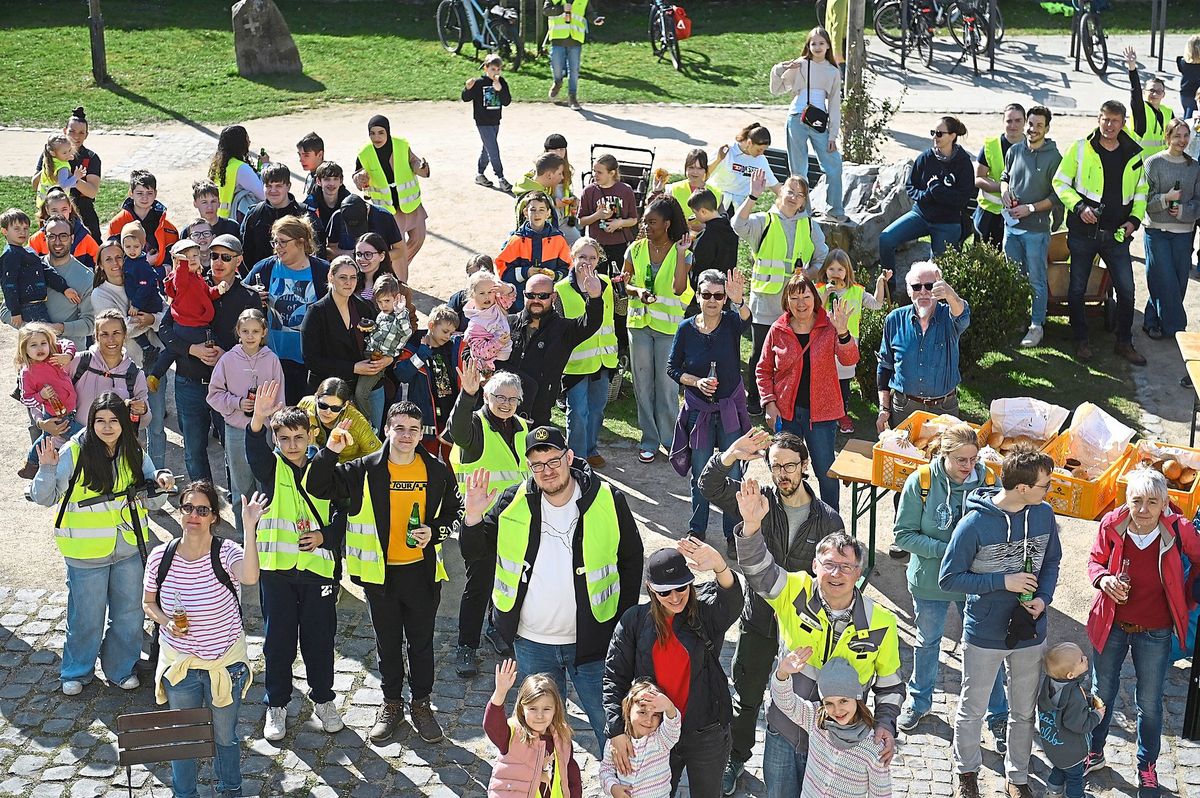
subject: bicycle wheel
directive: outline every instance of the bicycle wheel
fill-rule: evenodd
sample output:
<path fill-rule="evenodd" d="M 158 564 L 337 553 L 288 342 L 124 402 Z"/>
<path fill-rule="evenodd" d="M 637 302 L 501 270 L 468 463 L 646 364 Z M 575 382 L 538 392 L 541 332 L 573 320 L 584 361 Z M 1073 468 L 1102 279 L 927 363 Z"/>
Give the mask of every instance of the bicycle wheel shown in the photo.
<path fill-rule="evenodd" d="M 665 49 L 664 43 L 665 39 L 662 28 L 662 15 L 657 5 L 652 5 L 649 17 L 649 37 L 652 53 L 655 57 L 661 59 Z"/>
<path fill-rule="evenodd" d="M 997 46 L 1003 42 L 1005 30 L 1002 12 L 997 4 L 995 20 L 988 18 L 991 29 L 991 34 Z M 985 8 L 985 17 L 988 16 Z"/>
<path fill-rule="evenodd" d="M 498 48 L 507 65 L 515 71 L 519 69 L 522 63 L 524 52 L 518 41 L 518 28 L 516 22 L 508 22 L 497 26 L 498 33 L 500 39 Z"/>
<path fill-rule="evenodd" d="M 920 52 L 923 43 L 925 63 L 928 68 L 932 67 L 934 44 L 934 32 L 927 22 L 922 21 L 917 33 L 918 43 L 918 52 Z"/>
<path fill-rule="evenodd" d="M 958 45 L 964 52 L 974 55 L 986 54 L 988 47 L 988 39 L 986 19 L 976 8 L 968 7 L 964 13 L 960 13 L 956 21 L 950 28 L 952 37 Z"/>
<path fill-rule="evenodd" d="M 873 27 L 878 38 L 890 48 L 897 49 L 901 48 L 903 34 L 902 25 L 900 0 L 888 0 L 878 7 L 873 18 Z"/>
<path fill-rule="evenodd" d="M 814 9 L 818 27 L 825 28 L 826 18 L 827 0 L 814 0 Z"/>
<path fill-rule="evenodd" d="M 679 44 L 674 27 L 671 27 L 665 30 L 667 41 L 667 46 L 671 60 L 676 71 L 683 72 L 683 64 L 680 52 Z"/>
<path fill-rule="evenodd" d="M 462 16 L 462 11 L 458 0 L 441 0 L 436 10 L 436 23 L 438 38 L 443 48 L 449 53 L 458 54 L 466 40 L 466 28 Z"/>
<path fill-rule="evenodd" d="M 1108 68 L 1108 53 L 1105 34 L 1098 15 L 1089 11 L 1083 15 L 1080 22 L 1080 40 L 1086 60 L 1093 72 L 1099 76 L 1104 76 Z"/>

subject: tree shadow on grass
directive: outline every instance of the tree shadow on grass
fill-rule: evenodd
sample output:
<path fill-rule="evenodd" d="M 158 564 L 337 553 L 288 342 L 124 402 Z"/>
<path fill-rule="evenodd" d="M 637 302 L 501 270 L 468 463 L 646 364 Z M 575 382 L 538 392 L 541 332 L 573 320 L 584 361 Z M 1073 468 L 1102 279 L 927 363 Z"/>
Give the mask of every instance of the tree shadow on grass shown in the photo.
<path fill-rule="evenodd" d="M 243 76 L 234 71 L 230 74 L 231 78 L 244 80 L 279 90 L 309 94 L 314 94 L 323 92 L 327 89 L 325 84 L 305 74 L 266 74 L 250 76 Z"/>

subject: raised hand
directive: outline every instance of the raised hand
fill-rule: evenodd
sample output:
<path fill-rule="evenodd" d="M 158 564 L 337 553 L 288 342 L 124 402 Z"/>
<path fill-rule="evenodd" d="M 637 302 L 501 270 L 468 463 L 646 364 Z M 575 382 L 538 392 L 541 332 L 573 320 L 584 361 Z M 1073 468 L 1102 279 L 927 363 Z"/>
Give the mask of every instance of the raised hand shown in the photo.
<path fill-rule="evenodd" d="M 476 394 L 480 388 L 481 380 L 478 366 L 474 359 L 469 359 L 464 362 L 463 367 L 457 369 L 461 390 L 465 393 L 472 396 Z"/>
<path fill-rule="evenodd" d="M 848 324 L 849 320 L 845 301 L 840 299 L 833 299 L 832 306 L 829 315 L 831 323 L 840 337 L 848 334 Z"/>
<path fill-rule="evenodd" d="M 335 453 L 341 453 L 347 446 L 351 445 L 354 441 L 353 437 L 349 430 L 351 423 L 350 419 L 343 419 L 329 433 L 326 443 L 326 448 Z"/>
<path fill-rule="evenodd" d="M 677 542 L 676 548 L 686 559 L 690 568 L 697 571 L 724 571 L 727 567 L 723 556 L 712 546 L 696 538 L 690 536 Z"/>
<path fill-rule="evenodd" d="M 738 507 L 744 523 L 743 532 L 747 536 L 758 531 L 768 511 L 768 503 L 756 480 L 744 477 L 737 495 Z"/>
<path fill-rule="evenodd" d="M 1126 46 L 1123 53 L 1128 72 L 1137 70 L 1137 58 L 1135 48 L 1131 46 Z"/>
<path fill-rule="evenodd" d="M 790 651 L 781 656 L 777 669 L 777 673 L 784 676 L 790 676 L 800 672 L 813 654 L 813 648 L 808 646 L 803 646 Z"/>
<path fill-rule="evenodd" d="M 490 478 L 489 472 L 485 469 L 479 468 L 466 476 L 463 491 L 464 513 L 466 519 L 480 519 L 497 497 L 498 491 L 488 489 Z"/>
<path fill-rule="evenodd" d="M 760 196 L 766 187 L 766 175 L 761 169 L 757 169 L 752 173 L 751 182 L 750 195 L 756 197 Z"/>
<path fill-rule="evenodd" d="M 726 272 L 726 287 L 727 295 L 730 301 L 736 304 L 740 304 L 744 301 L 745 287 L 745 277 L 739 269 L 735 268 Z"/>
<path fill-rule="evenodd" d="M 60 460 L 59 453 L 52 440 L 48 438 L 41 440 L 37 447 L 37 454 L 39 465 L 46 465 L 57 466 Z"/>
<path fill-rule="evenodd" d="M 252 410 L 253 414 L 252 421 L 259 429 L 273 413 L 282 408 L 282 403 L 280 399 L 281 387 L 279 381 L 269 380 L 257 388 Z"/>
<path fill-rule="evenodd" d="M 256 530 L 258 522 L 266 511 L 270 501 L 264 493 L 256 491 L 252 496 L 242 495 L 242 514 L 243 528 L 247 530 Z"/>
<path fill-rule="evenodd" d="M 503 703 L 503 697 L 514 687 L 517 676 L 517 665 L 514 659 L 509 658 L 497 663 L 495 667 L 495 690 L 494 694 L 502 697 L 501 703 Z"/>
<path fill-rule="evenodd" d="M 880 274 L 877 279 L 877 285 L 886 285 L 893 275 L 893 271 L 889 269 L 882 269 Z"/>

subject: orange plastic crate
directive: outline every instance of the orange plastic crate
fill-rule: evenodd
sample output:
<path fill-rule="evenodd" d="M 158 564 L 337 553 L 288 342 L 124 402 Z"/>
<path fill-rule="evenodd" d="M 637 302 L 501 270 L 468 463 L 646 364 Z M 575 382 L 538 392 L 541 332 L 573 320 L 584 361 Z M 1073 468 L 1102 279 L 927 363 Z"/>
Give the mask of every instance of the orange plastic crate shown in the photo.
<path fill-rule="evenodd" d="M 1193 484 L 1191 489 L 1187 491 L 1169 489 L 1169 499 L 1179 510 L 1181 514 L 1190 519 L 1195 515 L 1200 506 L 1200 477 Z M 1140 463 L 1135 446 L 1133 451 L 1125 460 L 1117 481 L 1116 505 L 1124 504 L 1126 500 L 1127 475 Z M 1173 444 L 1164 444 L 1169 447 L 1200 454 L 1200 449 Z"/>
<path fill-rule="evenodd" d="M 1052 472 L 1050 486 L 1045 499 L 1053 508 L 1056 513 L 1083 519 L 1094 520 L 1107 510 L 1117 496 L 1117 476 L 1125 471 L 1126 462 L 1134 450 L 1133 444 L 1128 444 L 1125 453 L 1101 475 L 1093 480 L 1085 480 Z M 1052 457 L 1056 466 L 1062 466 L 1066 458 L 1071 432 L 1067 430 L 1059 434 L 1045 445 L 1043 451 Z"/>
<path fill-rule="evenodd" d="M 930 462 L 922 457 L 910 457 L 885 450 L 877 441 L 872 450 L 872 485 L 892 490 L 900 491 L 908 477 L 921 465 Z M 924 424 L 937 416 L 926 411 L 915 411 L 895 429 L 908 431 L 910 441 L 917 439 Z M 981 426 L 967 422 L 978 434 L 981 447 L 985 444 L 991 433 L 991 420 Z"/>

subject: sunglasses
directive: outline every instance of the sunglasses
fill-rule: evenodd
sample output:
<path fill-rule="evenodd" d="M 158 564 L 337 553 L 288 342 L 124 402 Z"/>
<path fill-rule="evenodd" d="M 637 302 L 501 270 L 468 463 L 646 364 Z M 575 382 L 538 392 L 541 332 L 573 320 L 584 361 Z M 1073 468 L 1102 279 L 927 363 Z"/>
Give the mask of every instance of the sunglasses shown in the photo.
<path fill-rule="evenodd" d="M 552 296 L 551 292 L 527 292 L 523 292 L 526 299 L 547 300 Z"/>
<path fill-rule="evenodd" d="M 950 135 L 949 131 L 930 130 L 929 135 L 935 138 L 939 138 L 946 135 Z"/>
<path fill-rule="evenodd" d="M 655 593 L 661 597 L 665 598 L 677 593 L 686 592 L 691 586 L 690 584 L 670 589 L 664 591 L 654 590 Z"/>
<path fill-rule="evenodd" d="M 239 256 L 235 254 L 223 254 L 212 252 L 210 255 L 212 260 L 218 260 L 229 263 Z"/>
<path fill-rule="evenodd" d="M 934 287 L 935 283 L 931 282 L 924 282 L 922 283 L 914 283 L 908 285 L 913 292 L 924 290 L 925 291 L 932 291 Z"/>
<path fill-rule="evenodd" d="M 319 400 L 315 403 L 319 409 L 329 412 L 336 413 L 340 413 L 345 408 L 345 404 L 338 404 L 334 405 Z"/>
<path fill-rule="evenodd" d="M 210 506 L 202 505 L 194 505 L 190 503 L 186 503 L 180 506 L 181 513 L 184 517 L 194 514 L 202 518 L 208 517 L 212 514 L 213 510 Z"/>
<path fill-rule="evenodd" d="M 700 295 L 703 300 L 725 300 L 726 297 L 726 293 L 713 293 L 702 291 L 701 290 Z"/>

